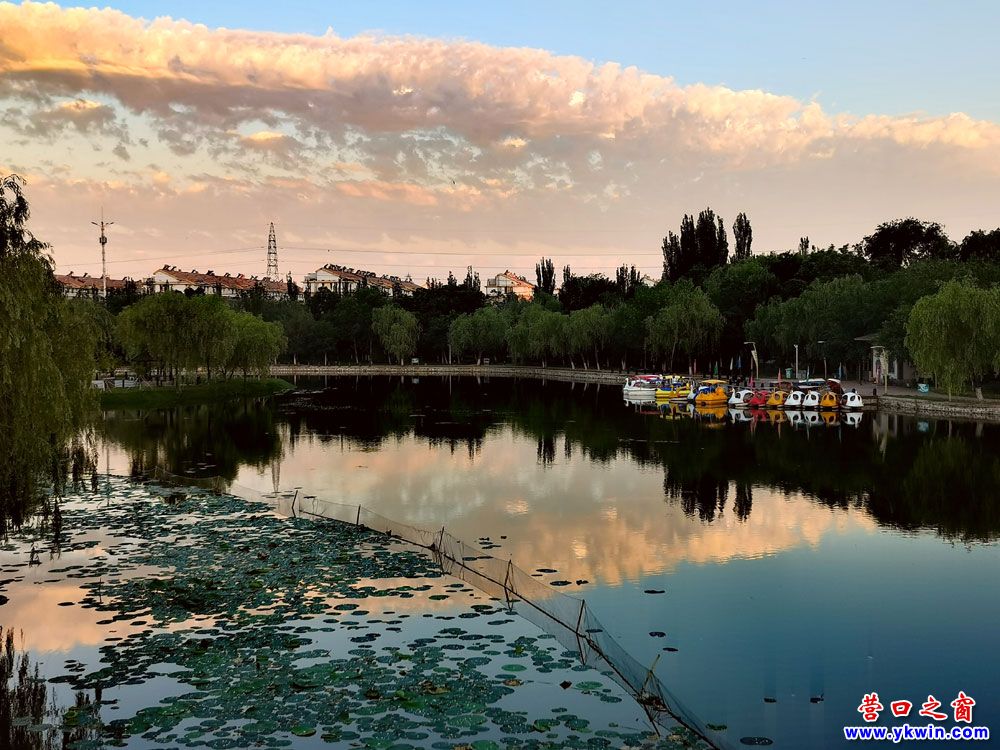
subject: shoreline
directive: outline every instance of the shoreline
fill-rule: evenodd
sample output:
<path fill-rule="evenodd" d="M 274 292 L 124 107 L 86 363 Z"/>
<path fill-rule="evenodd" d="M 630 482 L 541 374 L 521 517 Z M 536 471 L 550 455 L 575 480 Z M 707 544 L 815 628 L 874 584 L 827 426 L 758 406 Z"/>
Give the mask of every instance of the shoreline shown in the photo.
<path fill-rule="evenodd" d="M 379 364 L 359 365 L 275 365 L 270 368 L 273 377 L 298 376 L 376 376 L 487 377 L 530 378 L 587 384 L 621 385 L 627 376 L 638 371 L 572 369 L 568 368 L 509 365 L 433 364 L 401 365 Z M 865 411 L 884 412 L 919 417 L 929 417 L 1000 423 L 1000 400 L 988 399 L 981 401 L 957 397 L 952 401 L 895 393 L 879 394 L 871 408 L 866 405 Z"/>
<path fill-rule="evenodd" d="M 437 376 L 521 377 L 570 382 L 622 385 L 629 372 L 617 370 L 595 370 L 548 367 L 505 365 L 469 365 L 425 364 L 411 365 L 367 364 L 363 365 L 275 365 L 271 367 L 271 375 L 275 377 L 332 375 L 339 376 Z"/>
<path fill-rule="evenodd" d="M 951 401 L 913 396 L 904 396 L 893 394 L 878 397 L 878 411 L 917 417 L 950 418 L 981 422 L 1000 423 L 1000 400 L 985 399 L 981 401 L 970 399 L 955 400 Z"/>

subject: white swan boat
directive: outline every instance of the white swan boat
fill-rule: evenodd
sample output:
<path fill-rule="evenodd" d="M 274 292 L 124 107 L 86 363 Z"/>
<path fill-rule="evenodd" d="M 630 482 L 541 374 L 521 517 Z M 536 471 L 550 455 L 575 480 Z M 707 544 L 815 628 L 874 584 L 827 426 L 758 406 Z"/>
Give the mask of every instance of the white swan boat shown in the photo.
<path fill-rule="evenodd" d="M 852 410 L 859 410 L 863 408 L 864 404 L 862 397 L 857 392 L 850 392 L 844 394 L 841 400 L 841 405 L 843 409 Z"/>
<path fill-rule="evenodd" d="M 754 391 L 746 388 L 738 388 L 740 389 L 735 389 L 728 400 L 728 405 L 731 407 L 743 407 L 747 406 L 749 401 L 754 395 Z"/>
<path fill-rule="evenodd" d="M 784 402 L 784 409 L 799 409 L 803 407 L 804 392 L 799 390 L 793 390 L 787 397 Z"/>
<path fill-rule="evenodd" d="M 820 405 L 821 395 L 819 391 L 814 389 L 805 392 L 802 401 L 802 408 L 807 409 L 818 409 Z"/>

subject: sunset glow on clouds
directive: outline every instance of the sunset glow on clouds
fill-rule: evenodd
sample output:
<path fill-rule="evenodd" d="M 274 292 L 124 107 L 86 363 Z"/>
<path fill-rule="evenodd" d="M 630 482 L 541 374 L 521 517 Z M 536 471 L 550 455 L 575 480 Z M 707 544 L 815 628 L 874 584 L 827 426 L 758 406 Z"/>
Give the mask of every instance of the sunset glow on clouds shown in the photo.
<path fill-rule="evenodd" d="M 17 171 L 28 178 L 37 235 L 51 243 L 59 269 L 100 273 L 98 247 L 89 224 L 103 208 L 116 222 L 109 245 L 112 275 L 145 276 L 169 257 L 180 266 L 262 272 L 267 221 L 278 226 L 282 269 L 298 276 L 329 260 L 422 278 L 461 272 L 469 262 L 486 273 L 510 267 L 527 273 L 543 253 L 584 273 L 631 262 L 656 275 L 660 239 L 684 214 L 711 205 L 730 222 L 741 209 L 752 217 L 756 251 L 788 249 L 806 234 L 817 244 L 854 242 L 885 219 L 911 214 L 943 222 L 953 237 L 996 224 L 1000 177 L 1000 125 L 958 113 L 942 117 L 834 114 L 817 103 L 757 90 L 737 91 L 709 85 L 680 86 L 671 78 L 535 49 L 496 47 L 470 41 L 366 35 L 352 38 L 212 29 L 177 19 L 140 20 L 117 11 L 0 3 L 0 172 Z"/>

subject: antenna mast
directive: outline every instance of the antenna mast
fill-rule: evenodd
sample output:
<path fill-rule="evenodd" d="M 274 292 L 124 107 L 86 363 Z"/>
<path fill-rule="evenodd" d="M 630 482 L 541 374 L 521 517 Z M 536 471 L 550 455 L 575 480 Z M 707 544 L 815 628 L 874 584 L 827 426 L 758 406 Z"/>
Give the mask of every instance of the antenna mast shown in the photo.
<path fill-rule="evenodd" d="M 101 246 L 102 266 L 102 297 L 107 299 L 107 284 L 106 261 L 106 249 L 107 239 L 105 231 L 106 227 L 113 225 L 115 222 L 104 222 L 103 206 L 101 209 L 101 222 L 91 222 L 94 226 L 99 226 L 100 230 L 99 242 Z"/>
<path fill-rule="evenodd" d="M 265 275 L 272 280 L 276 280 L 279 278 L 278 269 L 278 262 L 276 236 L 273 221 L 270 224 L 268 239 L 267 262 L 267 271 Z"/>

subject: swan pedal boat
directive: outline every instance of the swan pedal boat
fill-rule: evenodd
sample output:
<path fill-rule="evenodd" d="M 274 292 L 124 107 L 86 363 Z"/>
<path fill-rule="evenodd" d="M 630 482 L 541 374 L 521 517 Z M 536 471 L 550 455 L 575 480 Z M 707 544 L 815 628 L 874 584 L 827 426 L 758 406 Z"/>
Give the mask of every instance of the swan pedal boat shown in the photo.
<path fill-rule="evenodd" d="M 697 407 L 709 407 L 726 406 L 729 399 L 729 395 L 725 388 L 725 382 L 720 380 L 705 380 L 702 383 L 694 400 Z"/>
<path fill-rule="evenodd" d="M 739 388 L 734 390 L 728 401 L 728 405 L 731 407 L 745 407 L 750 406 L 751 400 L 755 395 L 753 390 L 746 388 Z"/>
<path fill-rule="evenodd" d="M 691 383 L 680 379 L 666 380 L 661 386 L 656 389 L 656 397 L 659 399 L 680 399 L 687 398 L 691 391 Z"/>

